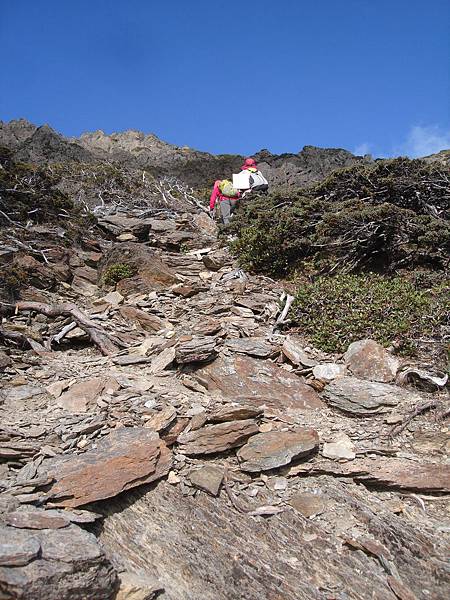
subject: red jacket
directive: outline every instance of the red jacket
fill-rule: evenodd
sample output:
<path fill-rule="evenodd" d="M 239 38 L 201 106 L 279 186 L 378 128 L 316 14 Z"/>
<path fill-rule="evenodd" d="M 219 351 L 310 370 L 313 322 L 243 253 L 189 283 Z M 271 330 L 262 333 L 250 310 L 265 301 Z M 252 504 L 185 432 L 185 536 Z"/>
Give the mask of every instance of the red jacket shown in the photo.
<path fill-rule="evenodd" d="M 232 200 L 236 200 L 240 195 L 239 193 L 238 196 L 231 198 L 225 196 L 220 192 L 219 185 L 221 181 L 222 180 L 216 180 L 213 189 L 210 199 L 210 210 L 213 210 L 215 206 L 217 199 L 221 201 L 226 199 L 227 200 L 231 199 Z"/>

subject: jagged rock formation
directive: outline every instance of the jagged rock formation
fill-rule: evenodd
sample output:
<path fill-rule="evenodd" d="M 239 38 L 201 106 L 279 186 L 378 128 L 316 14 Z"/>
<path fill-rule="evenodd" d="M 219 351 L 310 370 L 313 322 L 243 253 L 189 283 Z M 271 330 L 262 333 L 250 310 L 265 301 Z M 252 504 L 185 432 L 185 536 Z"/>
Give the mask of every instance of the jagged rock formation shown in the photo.
<path fill-rule="evenodd" d="M 220 155 L 216 156 L 185 147 L 179 147 L 162 141 L 154 135 L 131 130 L 107 135 L 101 131 L 83 134 L 78 138 L 66 138 L 46 125 L 37 127 L 23 119 L 8 122 L 0 122 L 0 144 L 11 149 L 15 159 L 40 164 L 48 162 L 58 163 L 68 161 L 92 163 L 98 161 L 115 161 L 130 168 L 144 168 L 153 174 L 174 176 L 197 188 L 208 187 L 217 178 L 228 176 L 233 172 L 238 172 L 244 157 L 237 155 Z M 348 151 L 340 149 L 324 149 L 308 146 L 297 154 L 272 155 L 267 149 L 260 152 L 255 155 L 272 186 L 298 186 L 317 181 L 335 169 L 363 161 L 372 161 L 369 157 L 356 157 Z"/>

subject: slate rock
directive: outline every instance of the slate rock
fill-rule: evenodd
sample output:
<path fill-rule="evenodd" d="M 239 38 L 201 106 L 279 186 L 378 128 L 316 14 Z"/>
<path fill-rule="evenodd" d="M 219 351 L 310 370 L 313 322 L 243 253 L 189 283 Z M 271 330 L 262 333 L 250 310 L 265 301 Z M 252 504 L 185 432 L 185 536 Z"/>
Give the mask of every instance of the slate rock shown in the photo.
<path fill-rule="evenodd" d="M 239 338 L 235 339 L 227 340 L 226 347 L 233 352 L 244 354 L 261 358 L 267 358 L 272 354 L 274 349 L 272 345 L 263 338 Z"/>
<path fill-rule="evenodd" d="M 293 364 L 297 366 L 302 365 L 305 367 L 312 367 L 316 365 L 317 361 L 309 357 L 302 347 L 302 342 L 294 337 L 296 336 L 288 336 L 284 342 L 282 348 L 283 353 Z"/>
<path fill-rule="evenodd" d="M 3 547 L 10 545 L 9 560 L 16 564 L 12 568 L 5 565 L 5 559 L 0 567 L 0 590 L 2 598 L 26 600 L 97 600 L 110 600 L 117 588 L 117 576 L 94 535 L 85 531 L 74 525 L 63 529 L 34 531 L 0 527 L 0 538 L 7 540 L 6 544 L 0 544 L 0 555 L 7 559 L 9 553 Z"/>
<path fill-rule="evenodd" d="M 319 439 L 317 432 L 312 429 L 298 429 L 293 431 L 274 431 L 266 433 L 260 433 L 250 439 L 248 443 L 239 450 L 237 454 L 241 470 L 249 472 L 258 472 L 277 468 L 288 464 L 293 460 L 311 453 L 318 447 Z"/>
<path fill-rule="evenodd" d="M 12 363 L 12 359 L 4 352 L 0 350 L 0 370 L 2 370 L 11 365 Z"/>
<path fill-rule="evenodd" d="M 249 405 L 237 404 L 233 405 L 227 404 L 213 413 L 208 417 L 208 421 L 217 423 L 222 422 L 238 420 L 251 419 L 261 416 L 264 412 L 262 408 Z"/>
<path fill-rule="evenodd" d="M 368 415 L 386 412 L 392 407 L 403 401 L 414 398 L 420 402 L 420 397 L 395 385 L 382 383 L 365 381 L 354 377 L 347 376 L 342 378 L 335 380 L 328 385 L 325 390 L 324 395 L 329 404 L 345 412 L 357 415 Z"/>
<path fill-rule="evenodd" d="M 309 518 L 322 513 L 326 508 L 327 503 L 324 500 L 320 494 L 315 494 L 307 492 L 299 493 L 295 495 L 289 500 L 289 504 L 297 511 L 305 517 Z"/>
<path fill-rule="evenodd" d="M 221 452 L 240 446 L 246 442 L 248 438 L 258 432 L 258 428 L 253 420 L 241 420 L 206 426 L 198 430 L 181 433 L 178 437 L 179 452 L 188 455 L 196 455 L 209 454 Z"/>
<path fill-rule="evenodd" d="M 156 315 L 151 314 L 137 308 L 130 306 L 123 306 L 119 308 L 120 315 L 127 321 L 133 323 L 138 323 L 143 330 L 150 332 L 156 332 L 164 328 L 166 325 L 163 320 Z"/>
<path fill-rule="evenodd" d="M 153 579 L 142 574 L 138 574 L 129 572 L 120 573 L 120 586 L 117 595 L 114 600 L 153 600 L 157 598 L 164 589 L 160 584 Z"/>
<path fill-rule="evenodd" d="M 26 565 L 38 556 L 41 546 L 39 540 L 27 533 L 15 530 L 6 526 L 0 525 L 0 591 L 1 589 L 1 567 L 17 567 Z"/>
<path fill-rule="evenodd" d="M 181 343 L 176 350 L 176 361 L 180 364 L 184 364 L 194 362 L 205 362 L 211 360 L 217 356 L 216 342 L 215 338 L 205 336 L 201 337 L 195 337 L 191 340 Z"/>
<path fill-rule="evenodd" d="M 192 470 L 189 474 L 189 479 L 194 486 L 208 493 L 213 496 L 217 496 L 224 477 L 224 469 L 216 466 L 211 466 L 207 465 L 202 467 L 199 469 Z"/>
<path fill-rule="evenodd" d="M 52 503 L 70 507 L 76 507 L 114 496 L 128 489 L 154 481 L 167 474 L 171 465 L 171 453 L 156 432 L 141 427 L 117 429 L 101 439 L 96 448 L 79 455 L 60 456 L 44 461 L 39 469 L 55 479 L 49 491 Z"/>
<path fill-rule="evenodd" d="M 61 514 L 53 514 L 49 511 L 34 509 L 29 509 L 25 510 L 11 512 L 4 516 L 4 520 L 6 524 L 12 527 L 23 529 L 59 529 L 68 526 L 70 521 Z"/>
<path fill-rule="evenodd" d="M 400 364 L 399 360 L 393 356 L 381 345 L 375 341 L 370 339 L 364 339 L 350 344 L 343 357 L 351 372 L 357 377 L 374 381 L 387 383 L 393 381 L 399 368 Z"/>
<path fill-rule="evenodd" d="M 209 393 L 220 392 L 223 398 L 229 399 L 236 403 L 259 407 L 264 405 L 276 411 L 283 412 L 287 410 L 321 409 L 325 406 L 315 390 L 303 382 L 301 378 L 294 374 L 282 369 L 272 362 L 259 360 L 248 356 L 233 355 L 220 357 L 212 363 L 197 370 L 195 374 L 202 385 L 207 385 Z"/>

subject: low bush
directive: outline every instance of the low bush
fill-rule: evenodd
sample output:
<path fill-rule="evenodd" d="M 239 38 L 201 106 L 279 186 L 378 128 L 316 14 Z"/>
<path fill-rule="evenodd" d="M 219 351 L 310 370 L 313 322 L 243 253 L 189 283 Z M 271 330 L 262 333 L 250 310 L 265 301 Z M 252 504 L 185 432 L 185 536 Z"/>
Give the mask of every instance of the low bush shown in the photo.
<path fill-rule="evenodd" d="M 406 353 L 412 353 L 422 338 L 430 338 L 437 342 L 442 342 L 444 335 L 450 333 L 450 279 L 426 289 L 421 289 L 418 285 L 423 285 L 424 281 L 412 281 L 404 277 L 387 277 L 379 274 L 368 273 L 364 274 L 345 274 L 332 277 L 322 276 L 311 282 L 300 284 L 292 310 L 294 323 L 302 333 L 306 335 L 317 348 L 330 352 L 343 352 L 352 341 L 364 338 L 373 338 L 386 346 L 394 342 Z"/>
<path fill-rule="evenodd" d="M 131 265 L 126 264 L 122 263 L 117 263 L 108 267 L 105 271 L 103 275 L 103 283 L 106 285 L 114 285 L 123 279 L 132 277 L 137 273 L 136 268 Z"/>

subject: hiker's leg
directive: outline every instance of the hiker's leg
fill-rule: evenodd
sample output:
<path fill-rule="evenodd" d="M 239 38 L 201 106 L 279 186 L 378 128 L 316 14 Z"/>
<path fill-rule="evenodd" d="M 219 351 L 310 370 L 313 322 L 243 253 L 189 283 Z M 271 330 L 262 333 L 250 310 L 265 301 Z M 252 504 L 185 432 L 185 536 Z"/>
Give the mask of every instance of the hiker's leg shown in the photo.
<path fill-rule="evenodd" d="M 237 205 L 238 201 L 237 199 L 231 200 L 230 199 L 231 209 L 231 213 L 232 215 Z"/>
<path fill-rule="evenodd" d="M 221 212 L 223 224 L 226 225 L 229 223 L 231 214 L 231 204 L 230 200 L 226 199 L 227 200 L 221 200 L 220 203 Z"/>

